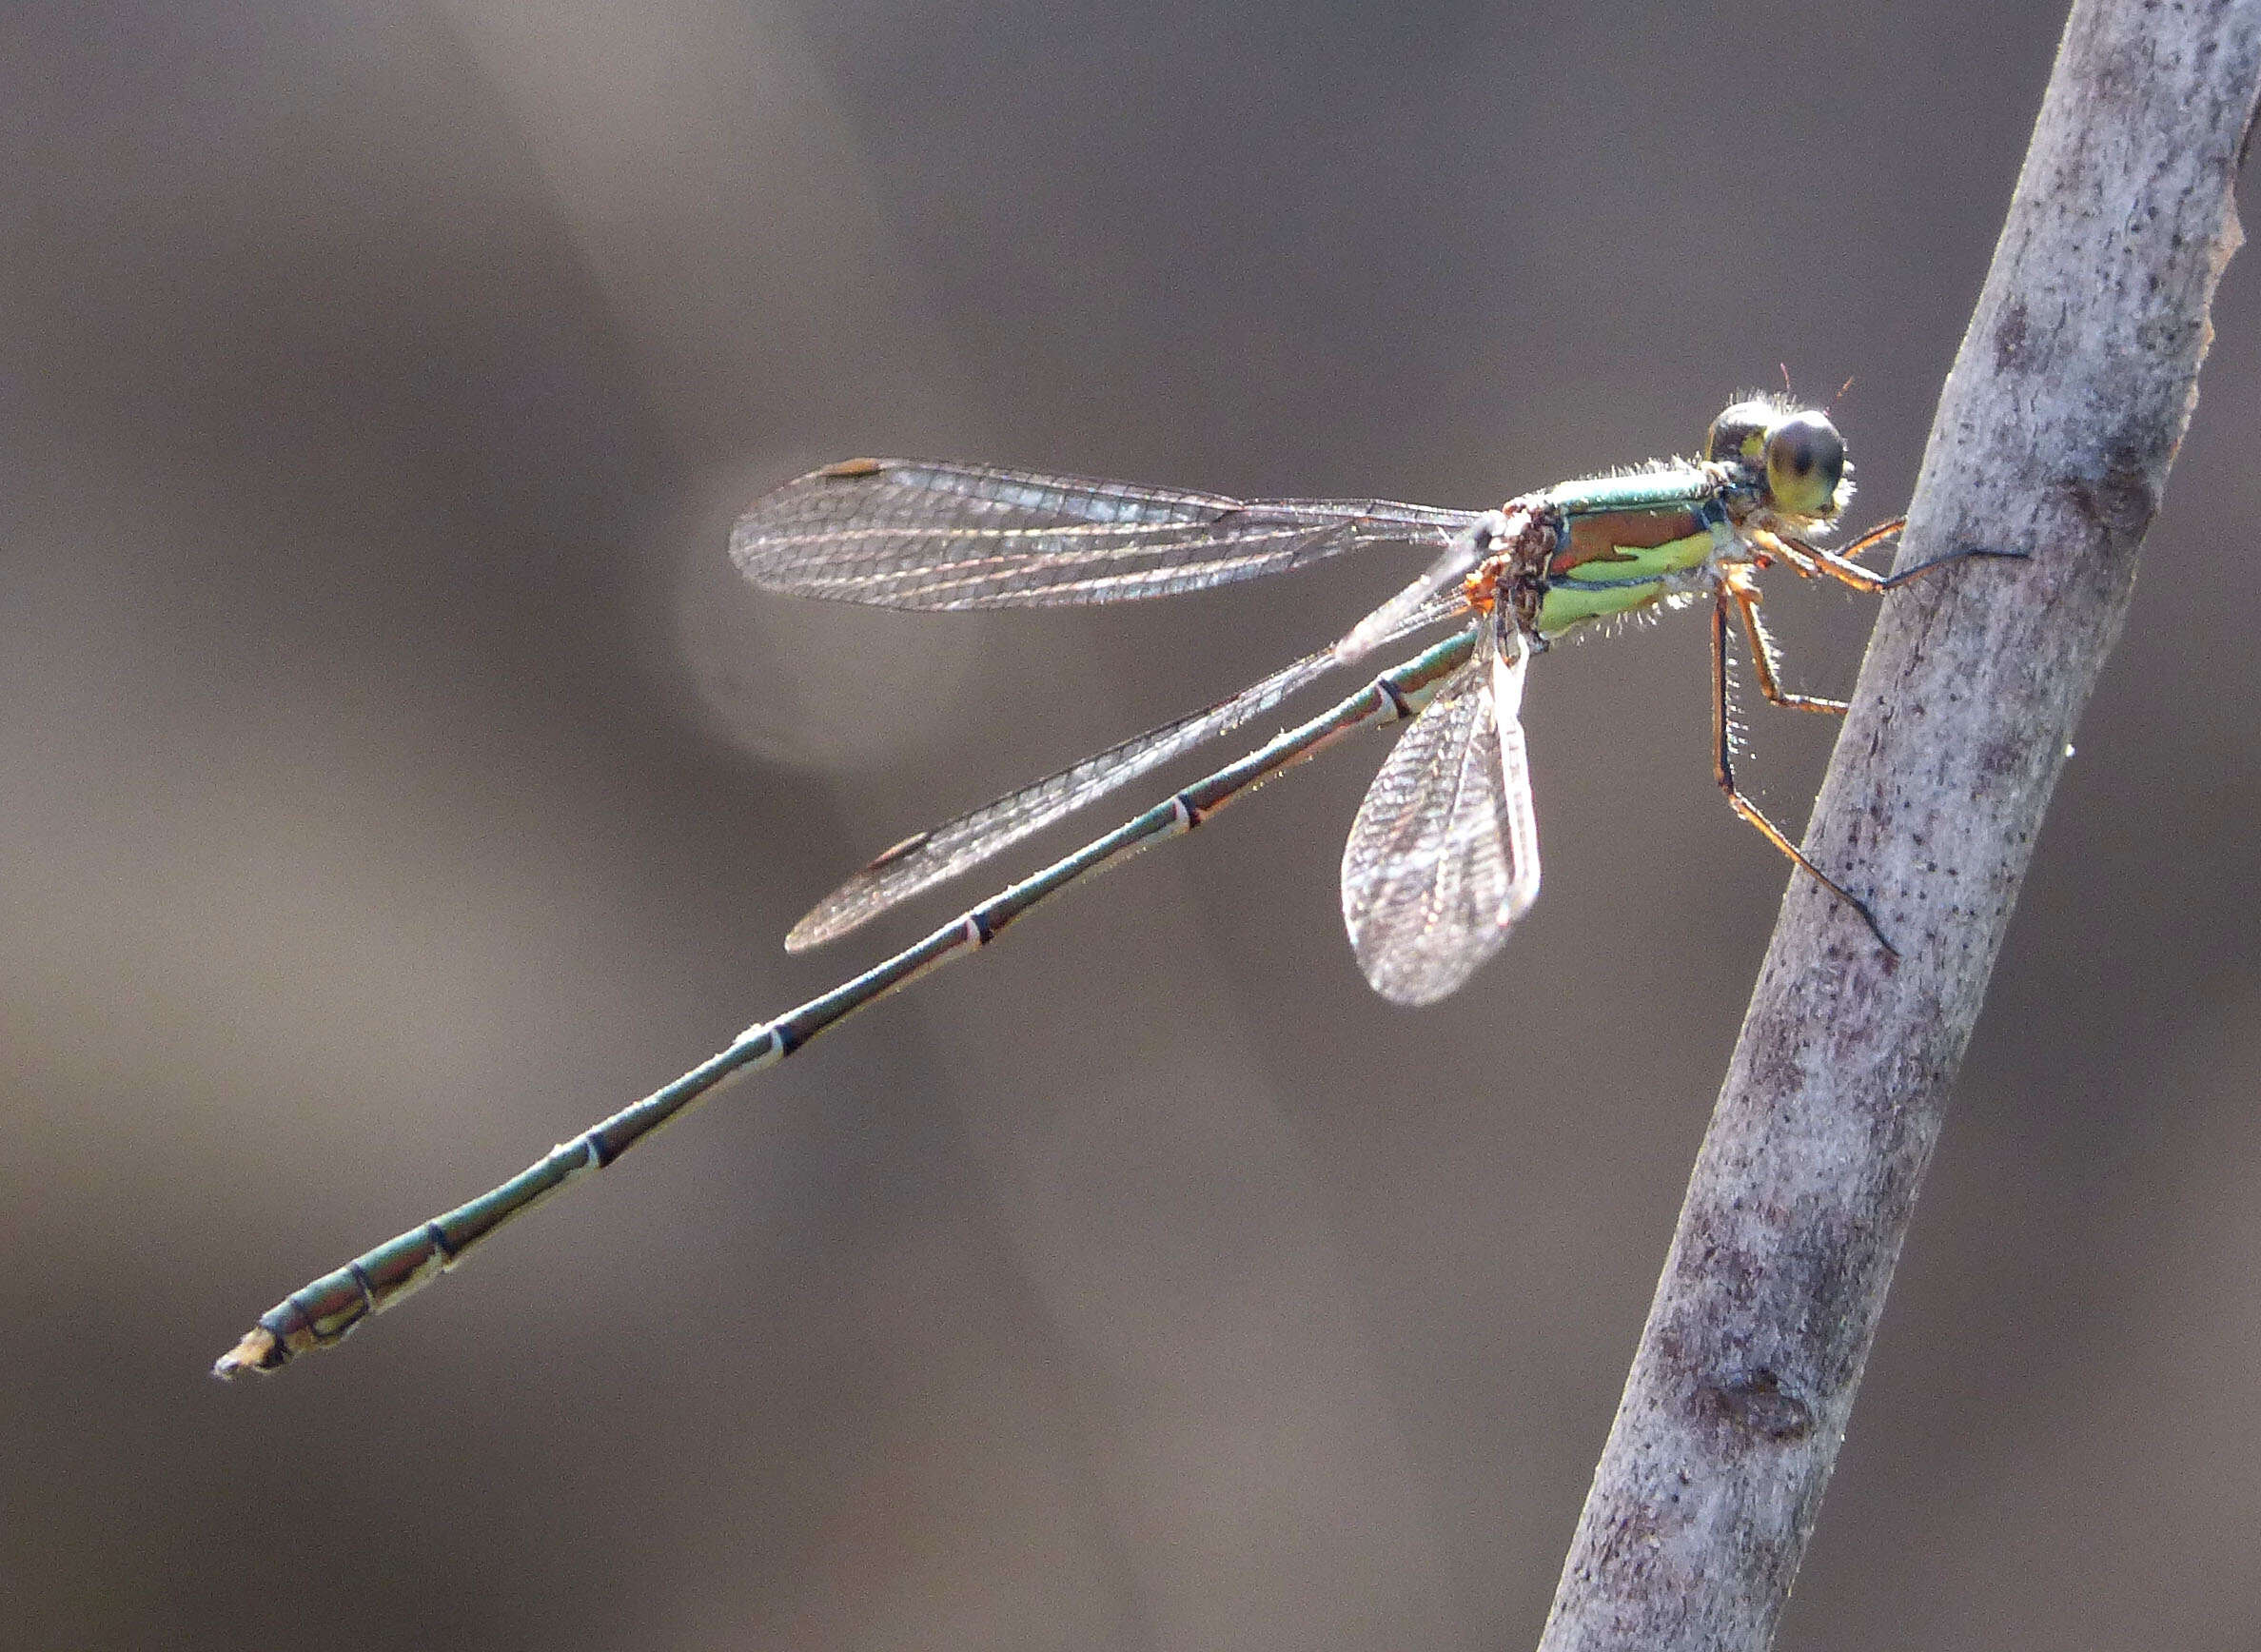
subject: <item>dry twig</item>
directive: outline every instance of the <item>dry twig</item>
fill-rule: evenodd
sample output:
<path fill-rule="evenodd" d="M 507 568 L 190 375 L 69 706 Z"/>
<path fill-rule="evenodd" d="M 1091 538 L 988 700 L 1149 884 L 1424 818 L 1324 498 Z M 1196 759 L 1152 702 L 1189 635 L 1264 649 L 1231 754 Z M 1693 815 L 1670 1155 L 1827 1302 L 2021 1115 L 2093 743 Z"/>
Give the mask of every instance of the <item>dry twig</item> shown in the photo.
<path fill-rule="evenodd" d="M 1942 399 L 1913 503 L 1902 565 L 1966 544 L 2029 552 L 2031 562 L 1973 561 L 1887 599 L 1806 847 L 1820 866 L 1852 869 L 1901 956 L 1897 963 L 1809 879 L 1793 880 L 1720 1098 L 1618 1415 L 1568 1556 L 1542 1652 L 1767 1646 L 1814 1524 L 1928 1158 L 2070 736 L 2124 622 L 2139 550 L 2194 403 L 2213 288 L 2241 237 L 2231 194 L 2261 79 L 2261 2 L 2180 4 L 2082 0 L 2074 7 L 1990 274 Z"/>

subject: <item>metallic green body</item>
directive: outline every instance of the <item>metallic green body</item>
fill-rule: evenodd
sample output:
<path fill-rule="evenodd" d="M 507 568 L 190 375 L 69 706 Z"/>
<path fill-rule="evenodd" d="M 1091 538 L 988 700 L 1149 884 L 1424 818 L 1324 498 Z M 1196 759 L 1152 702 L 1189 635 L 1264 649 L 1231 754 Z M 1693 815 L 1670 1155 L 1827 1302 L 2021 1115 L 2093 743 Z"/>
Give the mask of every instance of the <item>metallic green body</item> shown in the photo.
<path fill-rule="evenodd" d="M 1724 490 L 1717 475 L 1703 467 L 1684 463 L 1618 475 L 1573 480 L 1543 490 L 1538 497 L 1568 518 L 1622 512 L 1637 513 L 1674 508 L 1690 510 L 1720 496 Z"/>
<path fill-rule="evenodd" d="M 1529 639 L 1706 592 L 1713 597 L 1718 777 L 1737 811 L 1877 929 L 1865 907 L 1816 867 L 1733 786 L 1725 667 L 1728 614 L 1739 603 L 1767 696 L 1780 704 L 1842 711 L 1835 702 L 1780 694 L 1739 563 L 1762 565 L 1769 556 L 1878 592 L 1923 569 L 1887 580 L 1796 539 L 1777 536 L 1830 527 L 1851 493 L 1842 442 L 1825 414 L 1762 396 L 1733 403 L 1712 423 L 1701 460 L 1568 482 L 1480 514 L 1367 501 L 1240 502 L 975 466 L 923 466 L 866 459 L 827 467 L 758 502 L 733 533 L 734 556 L 744 536 L 760 567 L 740 563 L 757 584 L 884 605 L 952 607 L 1113 600 L 1247 578 L 1370 541 L 1434 545 L 1439 561 L 1335 644 L 1207 711 L 1117 746 L 939 830 L 985 821 L 983 857 L 1038 825 L 1150 767 L 1187 729 L 1225 733 L 1335 666 L 1447 620 L 1464 627 L 1331 707 L 962 914 L 902 952 L 773 1021 L 757 1024 L 684 1075 L 557 1148 L 509 1181 L 396 1237 L 285 1298 L 214 1367 L 219 1376 L 273 1368 L 327 1345 L 453 1267 L 487 1237 L 575 1181 L 610 1165 L 737 1075 L 776 1065 L 855 1012 L 991 940 L 1029 910 L 1154 843 L 1188 832 L 1229 803 L 1361 727 L 1418 718 L 1442 693 L 1459 721 L 1433 724 L 1421 760 L 1482 758 L 1491 792 L 1438 785 L 1413 814 L 1398 779 L 1370 792 L 1352 839 L 1383 872 L 1356 885 L 1346 853 L 1345 918 L 1360 946 L 1359 902 L 1421 900 L 1443 939 L 1446 993 L 1496 946 L 1537 892 L 1538 857 L 1519 711 Z M 925 475 L 926 497 L 810 516 L 803 483 L 844 484 L 894 472 Z M 870 564 L 902 588 L 819 577 Z M 1489 879 L 1500 889 L 1486 912 L 1460 894 Z M 966 579 L 978 554 L 1020 572 Z M 1397 997 L 1362 949 L 1361 960 L 1377 990 Z"/>
<path fill-rule="evenodd" d="M 1549 560 L 1536 625 L 1542 636 L 1552 636 L 1586 620 L 1622 615 L 1652 605 L 1672 593 L 1675 578 L 1701 567 L 1715 551 L 1731 541 L 1723 483 L 1715 471 L 1689 464 L 1563 483 L 1540 496 L 1544 508 L 1558 517 L 1559 549 Z"/>

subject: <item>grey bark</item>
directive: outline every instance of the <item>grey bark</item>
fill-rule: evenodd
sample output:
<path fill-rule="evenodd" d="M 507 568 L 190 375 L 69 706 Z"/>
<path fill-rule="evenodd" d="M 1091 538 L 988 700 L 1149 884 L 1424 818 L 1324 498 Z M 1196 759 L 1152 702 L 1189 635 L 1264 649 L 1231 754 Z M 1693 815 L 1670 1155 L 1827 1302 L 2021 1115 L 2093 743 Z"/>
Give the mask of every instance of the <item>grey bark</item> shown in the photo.
<path fill-rule="evenodd" d="M 2178 5 L 2084 0 L 2074 6 L 1990 273 L 1941 401 L 1910 511 L 1902 566 L 1966 545 L 2029 553 L 2030 562 L 1973 560 L 1888 595 L 1816 811 L 1806 851 L 1868 898 L 1898 958 L 1807 878 L 1793 880 L 1704 1143 L 1621 1406 L 1567 1558 L 1542 1651 L 1767 1647 L 1819 1511 L 1926 1164 L 2070 737 L 2125 620 L 2139 550 L 2194 403 L 2213 290 L 2241 236 L 2231 193 L 2261 81 L 2261 0 Z"/>

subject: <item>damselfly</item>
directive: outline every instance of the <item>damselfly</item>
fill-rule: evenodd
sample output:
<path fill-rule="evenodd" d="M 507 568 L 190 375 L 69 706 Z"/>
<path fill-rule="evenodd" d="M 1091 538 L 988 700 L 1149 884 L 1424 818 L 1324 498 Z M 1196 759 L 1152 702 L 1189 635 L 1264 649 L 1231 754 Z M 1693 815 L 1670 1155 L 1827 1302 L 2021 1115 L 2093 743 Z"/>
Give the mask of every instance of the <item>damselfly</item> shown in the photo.
<path fill-rule="evenodd" d="M 714 1057 L 577 1137 L 501 1186 L 396 1238 L 284 1299 L 214 1367 L 218 1375 L 274 1368 L 325 1345 L 454 1266 L 485 1236 L 578 1178 L 604 1167 L 733 1076 L 776 1064 L 848 1015 L 995 935 L 1032 907 L 1157 841 L 1188 832 L 1250 788 L 1366 725 L 1411 719 L 1355 814 L 1342 865 L 1343 912 L 1356 959 L 1377 993 L 1403 1004 L 1428 1004 L 1451 993 L 1498 949 L 1539 892 L 1540 863 L 1520 707 L 1527 663 L 1563 632 L 1639 612 L 1710 599 L 1716 777 L 1734 810 L 1890 945 L 1862 902 L 1813 864 L 1735 785 L 1727 668 L 1730 632 L 1741 630 L 1764 698 L 1783 707 L 1841 714 L 1843 702 L 1787 692 L 1760 614 L 1756 572 L 1776 563 L 1879 594 L 1963 554 L 1881 577 L 1852 560 L 1902 527 L 1889 521 L 1837 552 L 1819 545 L 1849 502 L 1851 467 L 1830 418 L 1774 397 L 1734 403 L 1711 425 L 1701 456 L 1560 484 L 1477 513 L 1374 501 L 1242 501 L 953 462 L 863 459 L 829 465 L 764 496 L 736 524 L 731 553 L 747 579 L 766 589 L 894 608 L 953 610 L 1097 603 L 1197 590 L 1289 570 L 1368 544 L 1402 544 L 1433 552 L 1428 569 L 1336 640 L 1224 701 L 1112 747 L 888 850 L 812 911 L 786 938 L 791 951 L 836 937 L 1197 746 L 1248 723 L 1329 673 L 1440 625 L 1447 634 L 1337 704 L 958 917 L 836 990 L 741 1033 Z"/>

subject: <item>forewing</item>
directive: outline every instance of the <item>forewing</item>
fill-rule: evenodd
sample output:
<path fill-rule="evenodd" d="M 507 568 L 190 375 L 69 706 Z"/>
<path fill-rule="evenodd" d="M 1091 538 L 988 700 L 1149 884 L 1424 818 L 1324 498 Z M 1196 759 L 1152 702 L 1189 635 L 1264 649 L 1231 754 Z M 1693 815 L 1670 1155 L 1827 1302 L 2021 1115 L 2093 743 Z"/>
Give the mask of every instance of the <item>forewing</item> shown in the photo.
<path fill-rule="evenodd" d="M 1246 502 L 1220 496 L 942 462 L 866 459 L 831 465 L 787 483 L 755 502 L 733 529 L 731 556 L 749 580 L 772 590 L 880 606 L 945 610 L 1098 603 L 1206 588 L 1291 569 L 1366 543 L 1399 542 L 1443 549 L 1477 514 L 1380 501 L 1281 501 Z"/>
<path fill-rule="evenodd" d="M 1164 764 L 1268 713 L 1341 663 L 1337 648 L 1330 647 L 1298 660 L 1227 699 L 1133 738 L 908 839 L 884 853 L 821 901 L 787 934 L 786 949 L 796 953 L 838 937 L 914 895 L 967 870 Z M 1458 597 L 1438 597 L 1406 614 L 1389 641 L 1465 613 Z"/>
<path fill-rule="evenodd" d="M 1449 994 L 1497 951 L 1538 891 L 1537 847 L 1519 721 L 1505 742 L 1494 710 L 1494 660 L 1488 647 L 1446 681 L 1392 750 L 1361 805 L 1346 849 L 1341 878 L 1345 919 L 1353 950 L 1369 983 L 1386 998 L 1406 1005 L 1430 1004 Z M 1510 664 L 1520 692 L 1521 651 Z"/>
<path fill-rule="evenodd" d="M 1226 700 L 1127 740 L 895 845 L 836 889 L 797 923 L 786 937 L 786 950 L 798 952 L 844 934 L 912 896 L 966 870 L 1170 760 L 1265 713 L 1332 668 L 1336 662 L 1331 649 L 1306 657 Z"/>
<path fill-rule="evenodd" d="M 1527 517 L 1512 517 L 1504 511 L 1490 511 L 1470 517 L 1447 541 L 1438 558 L 1416 579 L 1359 621 L 1333 648 L 1337 658 L 1347 663 L 1363 658 L 1404 632 L 1412 617 L 1445 597 L 1501 542 L 1527 522 Z"/>

